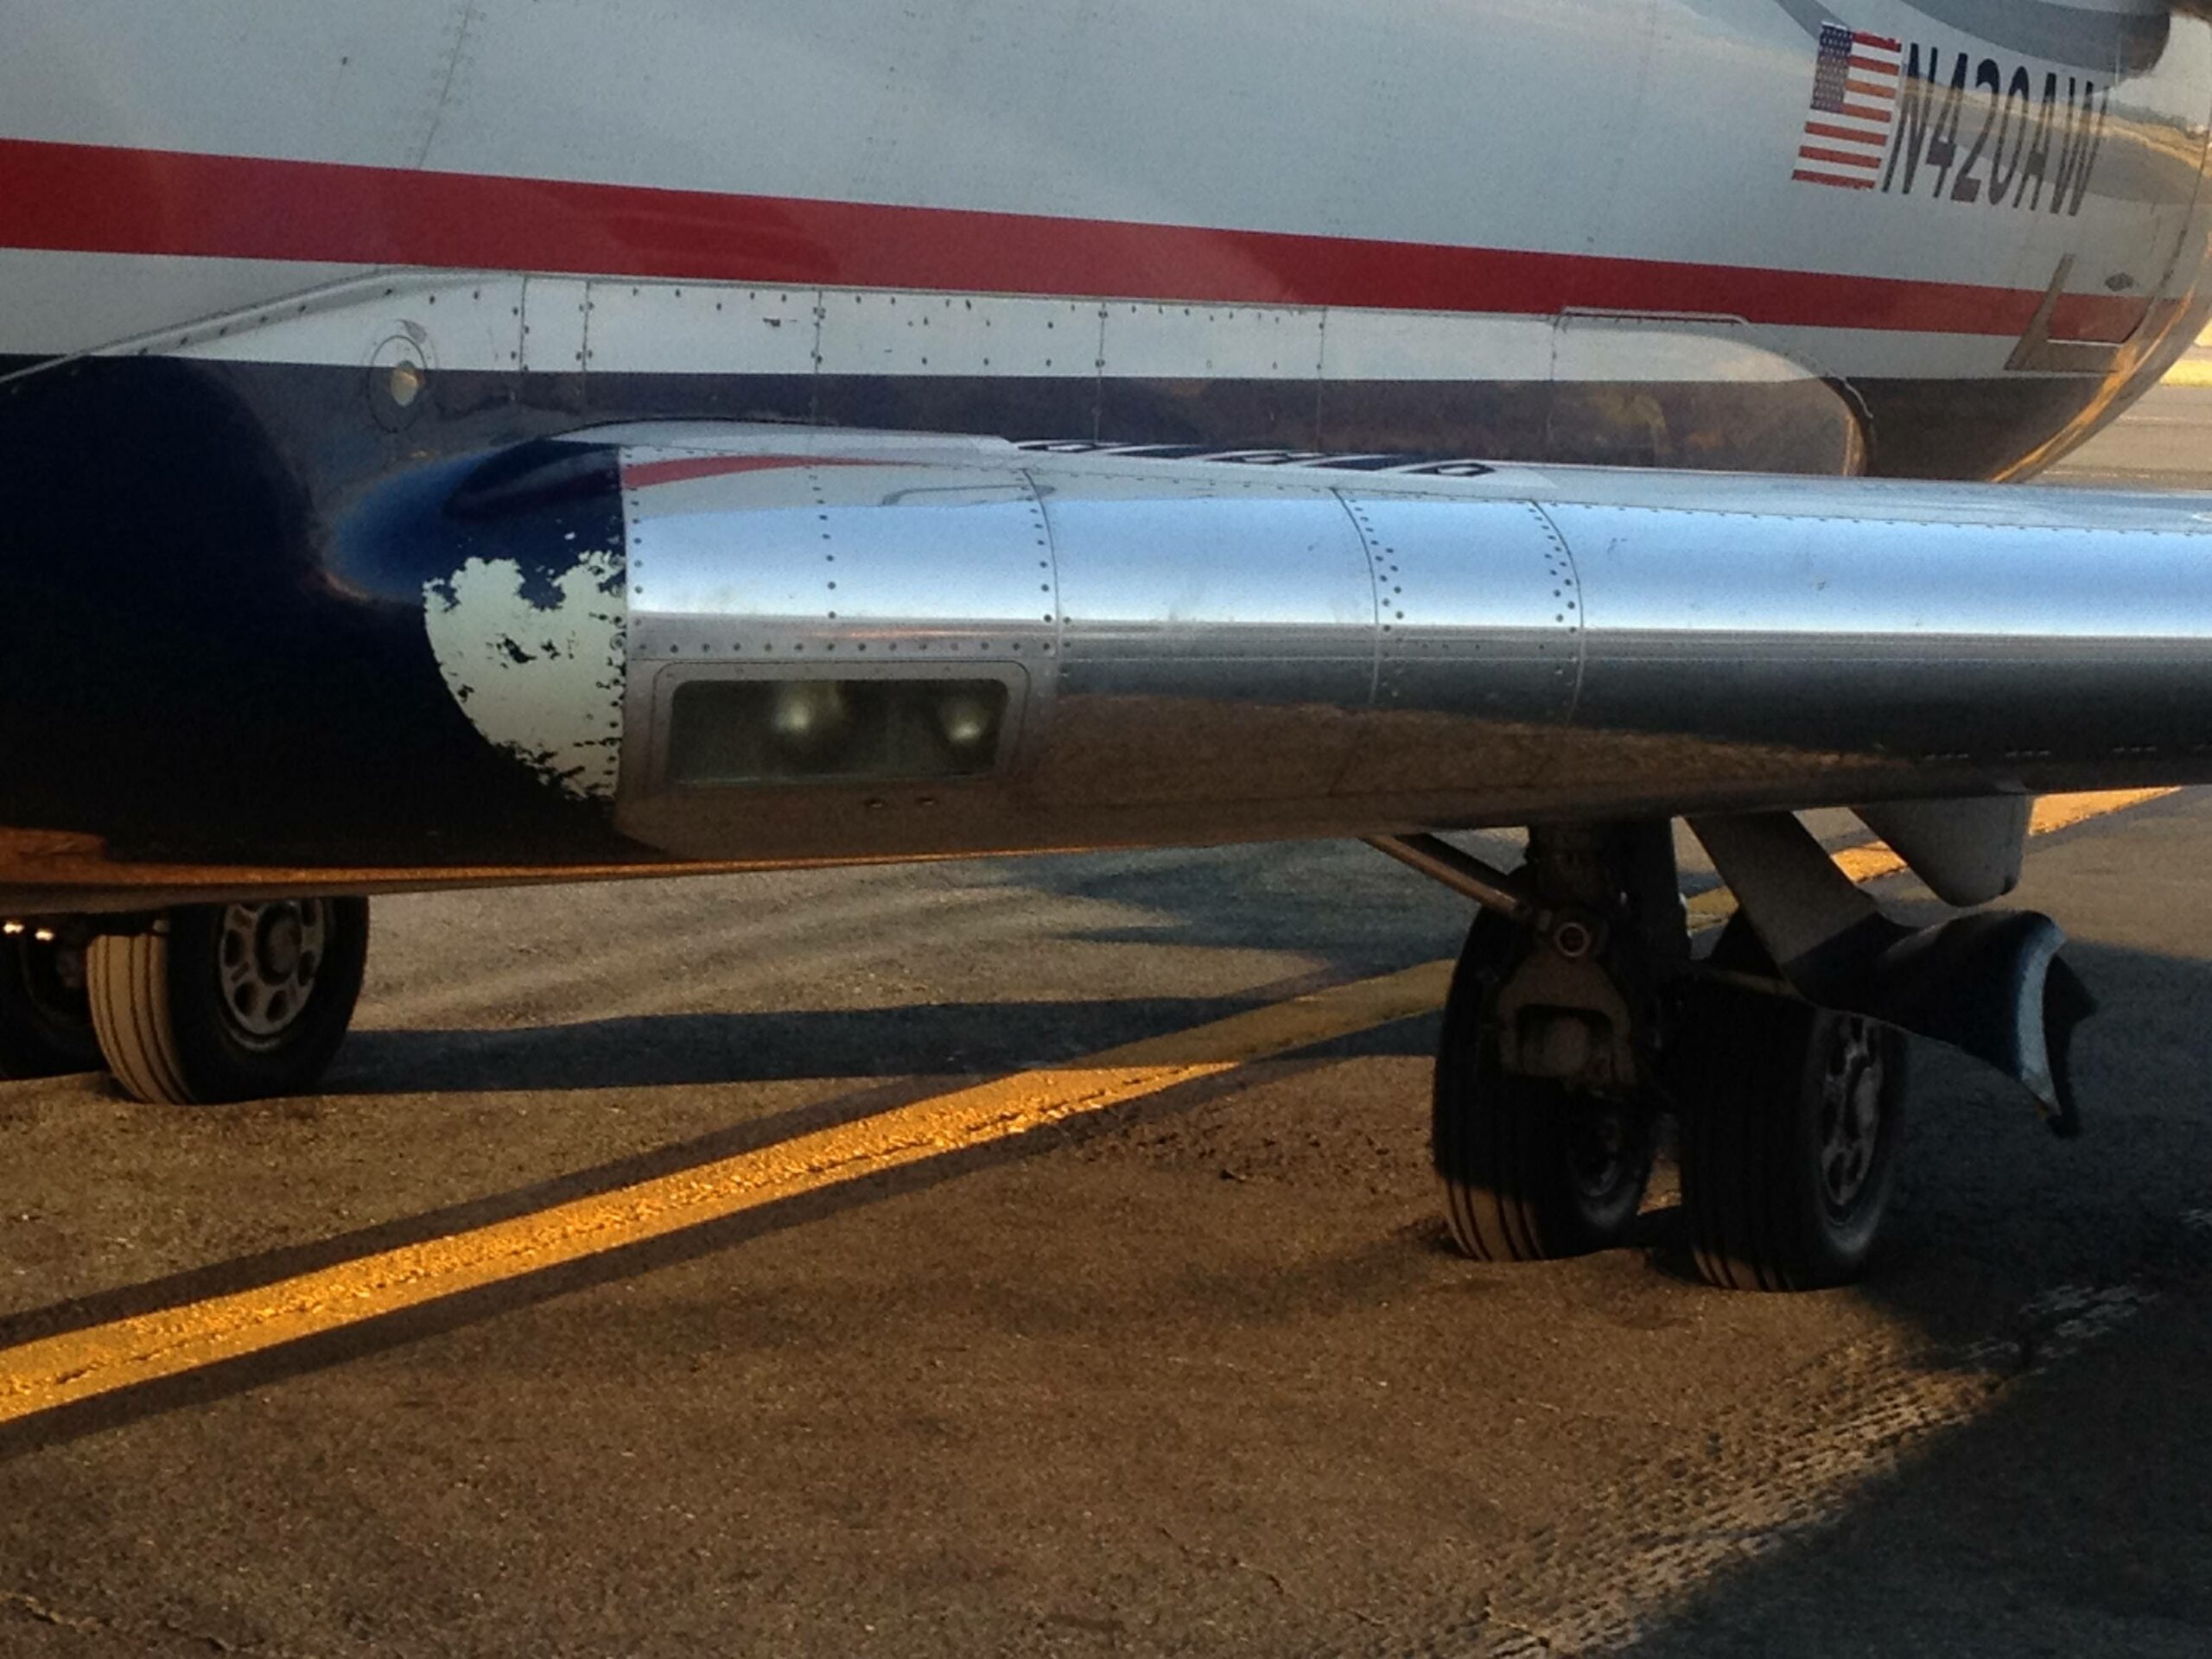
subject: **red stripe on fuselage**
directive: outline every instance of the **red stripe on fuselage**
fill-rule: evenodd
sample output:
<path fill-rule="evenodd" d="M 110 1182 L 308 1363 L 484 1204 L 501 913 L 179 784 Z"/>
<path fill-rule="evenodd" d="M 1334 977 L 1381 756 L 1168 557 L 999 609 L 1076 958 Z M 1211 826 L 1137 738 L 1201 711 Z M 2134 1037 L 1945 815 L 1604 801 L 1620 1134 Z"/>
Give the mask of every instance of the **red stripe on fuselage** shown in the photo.
<path fill-rule="evenodd" d="M 770 471 L 881 466 L 880 461 L 857 459 L 723 454 L 691 456 L 632 464 L 624 469 L 625 487 L 641 489 L 713 478 Z"/>
<path fill-rule="evenodd" d="M 948 209 L 712 194 L 652 188 L 0 139 L 0 247 L 865 288 L 1548 315 L 1569 308 L 1733 315 L 1763 324 L 2017 336 L 2030 324 L 2044 296 L 2037 290 L 1829 273 Z M 2066 295 L 2050 326 L 2053 339 L 2108 338 L 2132 327 L 2140 302 L 2098 295 Z"/>
<path fill-rule="evenodd" d="M 1804 130 L 1808 135 L 1859 142 L 1872 147 L 1885 150 L 1890 141 L 1890 133 L 1859 128 L 1840 126 L 1815 121 L 1808 121 Z"/>
<path fill-rule="evenodd" d="M 1821 147 L 1802 146 L 1798 153 L 1800 159 L 1874 168 L 1882 165 L 1879 155 L 1866 155 L 1852 152 L 1845 152 Z"/>

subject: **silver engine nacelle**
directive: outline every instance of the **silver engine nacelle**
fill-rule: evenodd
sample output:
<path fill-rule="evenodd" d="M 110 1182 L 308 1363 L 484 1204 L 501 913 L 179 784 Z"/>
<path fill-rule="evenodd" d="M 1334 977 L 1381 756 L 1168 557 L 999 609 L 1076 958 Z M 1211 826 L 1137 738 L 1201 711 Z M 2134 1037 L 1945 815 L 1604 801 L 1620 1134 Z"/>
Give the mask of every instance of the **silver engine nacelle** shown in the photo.
<path fill-rule="evenodd" d="M 2212 776 L 2212 503 L 1971 486 L 1320 461 L 1319 457 L 1230 459 L 760 428 L 647 427 L 580 435 L 620 450 L 625 546 L 606 569 L 587 559 L 557 607 L 574 647 L 520 695 L 482 690 L 500 630 L 495 603 L 433 605 L 432 638 L 481 731 L 583 793 L 609 798 L 623 832 L 670 855 L 715 860 L 838 858 L 1347 834 L 1579 817 L 2011 793 Z"/>

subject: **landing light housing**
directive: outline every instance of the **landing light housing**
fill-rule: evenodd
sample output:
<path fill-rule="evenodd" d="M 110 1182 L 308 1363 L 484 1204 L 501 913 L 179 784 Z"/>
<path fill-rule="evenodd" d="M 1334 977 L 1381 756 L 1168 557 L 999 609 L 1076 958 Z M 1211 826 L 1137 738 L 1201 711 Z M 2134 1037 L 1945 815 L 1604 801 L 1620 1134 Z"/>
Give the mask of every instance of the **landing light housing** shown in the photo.
<path fill-rule="evenodd" d="M 690 678 L 677 683 L 669 699 L 664 782 L 673 788 L 717 788 L 815 781 L 848 784 L 954 779 L 987 775 L 997 766 L 1007 734 L 1009 686 L 995 678 L 804 677 Z"/>

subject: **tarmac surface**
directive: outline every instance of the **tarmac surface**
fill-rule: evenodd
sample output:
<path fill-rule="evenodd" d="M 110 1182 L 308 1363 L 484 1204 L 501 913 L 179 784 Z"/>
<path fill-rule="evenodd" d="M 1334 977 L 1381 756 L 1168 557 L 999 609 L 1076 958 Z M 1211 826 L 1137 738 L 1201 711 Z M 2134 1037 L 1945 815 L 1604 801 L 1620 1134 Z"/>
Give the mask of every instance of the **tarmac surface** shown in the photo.
<path fill-rule="evenodd" d="M 2201 1656 L 2212 1649 L 2212 794 L 2189 792 L 2103 813 L 2039 839 L 2019 901 L 2058 917 L 2103 1010 L 2080 1039 L 2085 1137 L 2055 1142 L 2024 1101 L 1962 1060 L 1916 1049 L 1910 1154 L 1881 1262 L 1859 1289 L 1793 1298 L 1721 1294 L 1696 1283 L 1665 1167 L 1630 1248 L 1543 1268 L 1475 1267 L 1448 1251 L 1425 1151 L 1434 969 L 1457 949 L 1468 907 L 1363 849 L 1334 845 L 1109 856 L 386 901 L 359 1028 L 322 1097 L 211 1111 L 141 1108 L 95 1077 L 0 1087 L 0 1656 L 1898 1654 Z M 2207 482 L 2212 391 L 2169 387 L 2063 470 L 2069 481 Z"/>

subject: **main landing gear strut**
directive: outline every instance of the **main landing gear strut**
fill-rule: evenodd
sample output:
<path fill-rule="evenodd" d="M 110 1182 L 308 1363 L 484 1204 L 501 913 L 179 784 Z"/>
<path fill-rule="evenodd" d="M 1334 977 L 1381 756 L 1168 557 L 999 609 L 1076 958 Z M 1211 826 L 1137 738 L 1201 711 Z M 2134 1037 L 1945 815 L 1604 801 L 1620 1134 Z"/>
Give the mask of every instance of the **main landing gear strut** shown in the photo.
<path fill-rule="evenodd" d="M 345 1037 L 361 988 L 368 940 L 368 905 L 362 899 L 309 899 L 174 908 L 151 916 L 114 919 L 76 918 L 8 923 L 0 936 L 0 1077 L 26 1077 L 94 1069 L 104 1062 L 126 1092 L 149 1103 L 213 1104 L 302 1093 L 321 1080 Z"/>
<path fill-rule="evenodd" d="M 1668 823 L 1537 827 L 1521 872 L 1499 873 L 1433 836 L 1379 838 L 1372 845 L 1480 902 L 1448 998 L 1434 1082 L 1432 1148 L 1454 1242 L 1482 1262 L 1527 1262 L 1586 1253 L 1620 1243 L 1639 1210 L 1660 1116 L 1678 1119 L 1682 1202 L 1700 1273 L 1720 1287 L 1791 1291 L 1840 1285 L 1860 1274 L 1873 1249 L 1897 1168 L 1905 1094 L 1905 1029 L 1945 1040 L 2008 1071 L 2036 1094 L 2062 1133 L 2073 1126 L 2064 1062 L 2068 1038 L 2088 1001 L 2056 955 L 2057 930 L 2042 917 L 1980 914 L 1916 933 L 1883 918 L 1788 818 L 1695 824 L 1744 906 L 1710 952 L 1693 954 Z"/>

